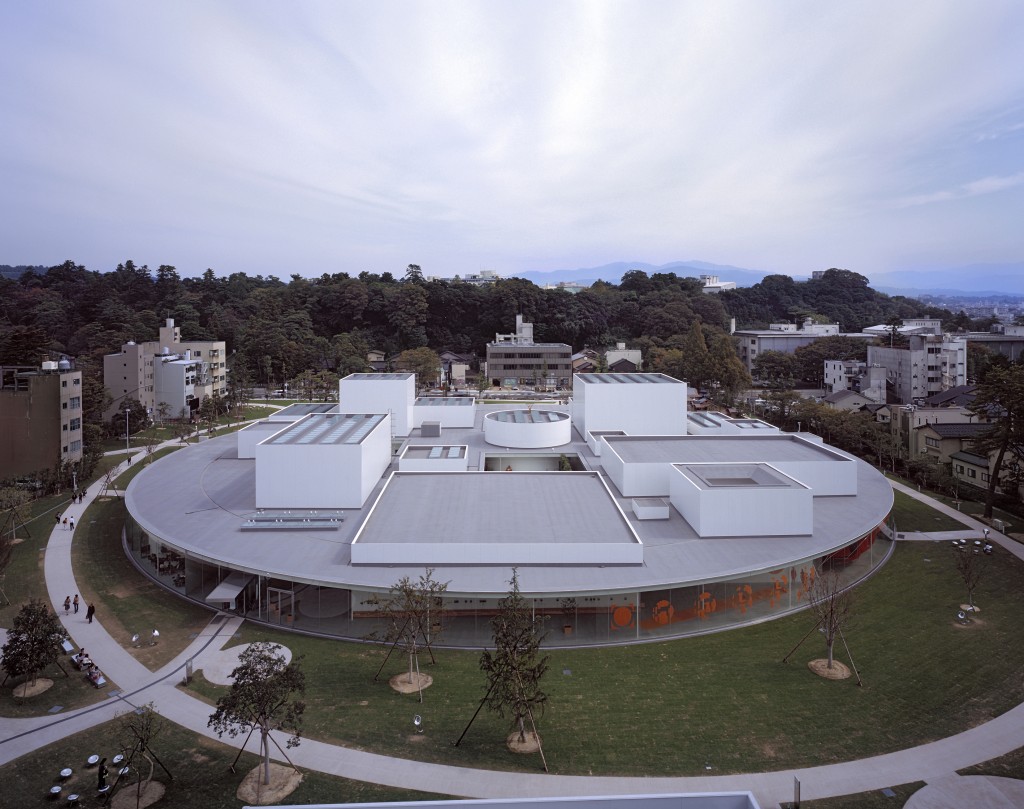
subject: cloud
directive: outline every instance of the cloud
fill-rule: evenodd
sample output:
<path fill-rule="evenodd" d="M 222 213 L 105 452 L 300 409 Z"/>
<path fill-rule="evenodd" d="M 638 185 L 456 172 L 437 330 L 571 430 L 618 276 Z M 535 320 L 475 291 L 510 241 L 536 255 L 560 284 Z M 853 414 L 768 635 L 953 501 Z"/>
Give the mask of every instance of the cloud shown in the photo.
<path fill-rule="evenodd" d="M 1004 176 L 990 176 L 962 184 L 954 188 L 925 194 L 906 197 L 895 202 L 895 207 L 903 208 L 974 197 L 995 193 L 1024 184 L 1024 171 L 1012 175 Z"/>
<path fill-rule="evenodd" d="M 933 224 L 910 212 L 944 200 L 987 197 L 1021 183 L 1014 146 L 1024 91 L 1024 6 L 936 1 L 926 8 L 873 1 L 851 7 L 790 1 L 770 4 L 649 2 L 357 4 L 325 2 L 63 7 L 9 5 L 0 12 L 0 92 L 6 120 L 0 135 L 0 169 L 10 180 L 0 191 L 0 261 L 36 263 L 73 257 L 100 270 L 125 257 L 127 243 L 151 264 L 178 262 L 183 272 L 217 269 L 289 273 L 328 262 L 379 271 L 417 261 L 435 275 L 492 267 L 508 271 L 577 262 L 692 257 L 805 272 L 818 266 L 883 265 L 926 250 Z M 966 262 L 979 239 L 1019 261 L 1019 236 L 1006 214 L 995 210 L 983 227 L 962 218 L 951 259 Z"/>

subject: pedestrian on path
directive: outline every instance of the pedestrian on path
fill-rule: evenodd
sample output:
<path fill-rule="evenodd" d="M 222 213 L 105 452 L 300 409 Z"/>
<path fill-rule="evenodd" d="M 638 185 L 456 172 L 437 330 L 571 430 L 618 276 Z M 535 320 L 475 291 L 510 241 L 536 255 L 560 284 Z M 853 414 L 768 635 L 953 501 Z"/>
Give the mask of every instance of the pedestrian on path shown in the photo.
<path fill-rule="evenodd" d="M 61 523 L 61 513 L 57 511 L 55 515 L 56 525 L 59 527 Z"/>
<path fill-rule="evenodd" d="M 65 528 L 66 529 L 67 529 L 68 523 L 68 519 L 69 518 L 65 517 L 63 519 L 63 524 Z"/>
<path fill-rule="evenodd" d="M 63 604 L 65 615 L 69 614 L 71 607 L 71 598 L 69 594 L 65 599 Z"/>
<path fill-rule="evenodd" d="M 88 623 L 92 623 L 95 612 L 95 607 L 93 604 L 89 604 L 87 609 L 86 616 Z"/>
<path fill-rule="evenodd" d="M 80 603 L 78 594 L 75 594 L 73 601 L 73 610 L 76 615 L 79 611 L 79 605 Z"/>
<path fill-rule="evenodd" d="M 69 524 L 69 528 L 73 533 L 75 526 L 75 521 L 73 515 L 70 519 Z"/>

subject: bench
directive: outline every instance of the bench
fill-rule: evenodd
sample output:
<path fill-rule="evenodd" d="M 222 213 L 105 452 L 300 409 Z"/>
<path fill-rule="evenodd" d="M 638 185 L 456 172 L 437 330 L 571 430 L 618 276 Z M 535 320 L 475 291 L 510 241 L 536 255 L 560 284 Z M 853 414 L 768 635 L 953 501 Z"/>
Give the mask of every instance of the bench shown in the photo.
<path fill-rule="evenodd" d="M 97 678 L 95 680 L 86 673 L 85 678 L 92 686 L 98 689 L 106 686 L 107 682 L 105 678 L 102 674 Z"/>
<path fill-rule="evenodd" d="M 71 654 L 74 650 L 74 645 L 70 643 L 69 639 L 62 639 L 62 647 L 63 651 L 66 655 Z"/>

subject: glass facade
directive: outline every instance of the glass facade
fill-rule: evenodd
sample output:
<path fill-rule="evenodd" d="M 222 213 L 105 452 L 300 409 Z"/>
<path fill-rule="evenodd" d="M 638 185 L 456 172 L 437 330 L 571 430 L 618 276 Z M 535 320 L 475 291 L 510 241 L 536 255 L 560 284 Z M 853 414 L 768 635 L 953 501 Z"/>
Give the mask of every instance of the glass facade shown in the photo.
<path fill-rule="evenodd" d="M 822 569 L 840 570 L 845 583 L 852 585 L 867 577 L 888 559 L 894 543 L 878 528 L 830 554 L 798 560 L 778 569 L 749 572 L 735 579 L 681 583 L 678 587 L 620 593 L 558 593 L 531 599 L 536 613 L 547 621 L 546 646 L 576 646 L 622 644 L 679 637 L 741 626 L 781 616 L 807 606 L 809 588 Z M 192 557 L 143 531 L 129 514 L 125 530 L 126 547 L 139 568 L 157 582 L 184 597 L 258 621 L 285 628 L 348 639 L 366 639 L 383 630 L 369 592 L 290 581 L 262 574 L 239 574 L 215 562 Z M 449 593 L 432 625 L 434 645 L 479 648 L 491 641 L 491 621 L 501 597 Z M 225 599 L 212 604 L 206 600 L 223 581 L 219 594 Z M 436 575 L 443 582 L 443 570 Z"/>

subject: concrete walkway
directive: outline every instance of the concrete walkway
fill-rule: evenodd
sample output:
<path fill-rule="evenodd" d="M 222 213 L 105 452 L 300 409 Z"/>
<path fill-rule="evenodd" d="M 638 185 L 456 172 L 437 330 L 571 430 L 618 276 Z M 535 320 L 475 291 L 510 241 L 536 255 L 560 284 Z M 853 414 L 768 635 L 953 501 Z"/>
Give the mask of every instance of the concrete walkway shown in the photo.
<path fill-rule="evenodd" d="M 906 804 L 913 809 L 932 809 L 949 806 L 990 806 L 996 795 L 1008 801 L 1016 800 L 1020 783 L 1007 779 L 956 777 L 956 770 L 1000 756 L 1024 745 L 1024 708 L 1022 704 L 994 720 L 947 739 L 876 757 L 825 766 L 765 773 L 668 778 L 563 776 L 487 771 L 401 760 L 306 739 L 288 754 L 298 766 L 334 775 L 391 786 L 472 798 L 711 792 L 750 790 L 764 808 L 792 800 L 794 777 L 799 778 L 803 800 L 869 791 L 920 780 L 930 784 Z M 150 701 L 163 716 L 197 733 L 215 738 L 206 726 L 211 708 L 174 687 L 182 679 L 186 660 L 193 659 L 194 670 L 202 669 L 206 660 L 213 666 L 242 619 L 220 613 L 183 653 L 156 673 L 149 672 L 104 631 L 101 606 L 92 625 L 85 621 L 85 608 L 65 618 L 61 606 L 66 595 L 78 592 L 71 564 L 72 533 L 61 526 L 53 528 L 46 552 L 44 571 L 50 598 L 77 646 L 85 646 L 120 690 L 104 703 L 62 715 L 17 719 L 0 718 L 0 765 Z M 946 540 L 963 537 L 979 538 L 985 525 L 894 481 L 893 487 L 967 524 L 966 531 L 906 535 L 906 539 Z M 65 513 L 79 519 L 86 506 L 103 489 L 101 480 L 88 488 L 84 504 L 69 506 Z M 989 541 L 1024 559 L 1024 548 L 994 531 Z"/>

